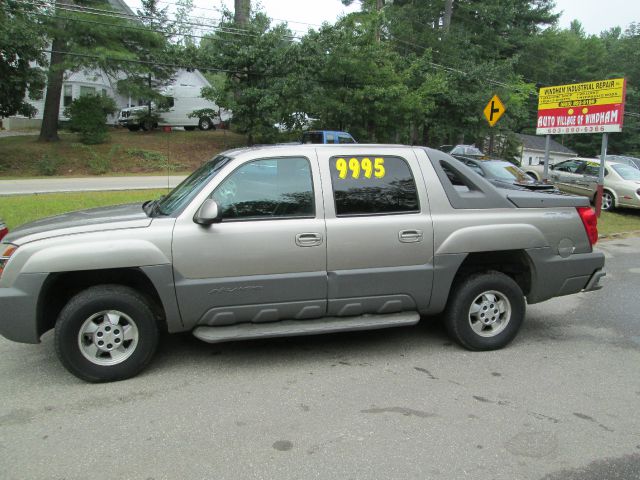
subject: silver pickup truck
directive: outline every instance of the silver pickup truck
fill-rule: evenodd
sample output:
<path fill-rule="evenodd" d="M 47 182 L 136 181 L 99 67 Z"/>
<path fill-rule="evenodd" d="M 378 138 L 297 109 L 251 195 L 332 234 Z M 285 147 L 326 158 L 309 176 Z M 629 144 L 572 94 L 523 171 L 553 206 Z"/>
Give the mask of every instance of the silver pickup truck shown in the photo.
<path fill-rule="evenodd" d="M 62 364 L 74 375 L 91 382 L 118 380 L 134 376 L 148 364 L 155 352 L 160 332 L 188 332 L 208 343 L 248 339 L 374 329 L 417 324 L 421 317 L 441 314 L 452 338 L 471 351 L 502 348 L 515 337 L 525 316 L 525 304 L 599 288 L 605 256 L 591 248 L 597 239 L 596 220 L 586 198 L 513 190 L 499 190 L 456 159 L 438 151 L 420 147 L 355 144 L 351 145 L 291 145 L 228 150 L 203 165 L 166 196 L 151 202 L 74 212 L 34 222 L 13 230 L 0 244 L 0 334 L 14 342 L 37 343 L 45 332 L 55 328 L 54 345 Z"/>

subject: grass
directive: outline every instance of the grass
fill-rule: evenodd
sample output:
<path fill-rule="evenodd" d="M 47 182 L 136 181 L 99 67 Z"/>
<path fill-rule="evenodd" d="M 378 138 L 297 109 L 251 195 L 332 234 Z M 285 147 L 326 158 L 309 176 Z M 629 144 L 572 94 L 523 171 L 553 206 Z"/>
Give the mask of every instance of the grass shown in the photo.
<path fill-rule="evenodd" d="M 0 196 L 0 216 L 11 230 L 22 224 L 41 218 L 71 211 L 103 206 L 139 202 L 156 198 L 166 193 L 167 189 L 157 190 L 138 190 L 66 193 L 38 194 L 9 196 Z"/>
<path fill-rule="evenodd" d="M 598 220 L 598 232 L 602 235 L 609 235 L 619 233 L 636 231 L 640 231 L 640 210 L 618 210 L 611 212 L 602 212 L 601 216 Z"/>
<path fill-rule="evenodd" d="M 0 138 L 0 178 L 46 177 L 47 166 L 55 165 L 55 176 L 82 176 L 91 175 L 98 171 L 95 167 L 96 158 L 104 160 L 100 163 L 108 166 L 108 175 L 149 174 L 166 173 L 168 167 L 174 173 L 191 172 L 205 161 L 222 151 L 244 145 L 246 141 L 244 136 L 225 130 L 206 131 L 176 131 L 165 133 L 161 131 L 145 132 L 130 132 L 125 129 L 111 129 L 108 142 L 103 144 L 88 146 L 80 144 L 75 133 L 61 132 L 61 142 L 45 143 L 39 142 L 37 136 L 31 135 Z"/>

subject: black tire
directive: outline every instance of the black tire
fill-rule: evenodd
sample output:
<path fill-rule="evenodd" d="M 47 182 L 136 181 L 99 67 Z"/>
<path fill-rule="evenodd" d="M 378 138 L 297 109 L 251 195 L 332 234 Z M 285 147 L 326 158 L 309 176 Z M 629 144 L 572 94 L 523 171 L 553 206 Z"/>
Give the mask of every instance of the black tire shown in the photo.
<path fill-rule="evenodd" d="M 211 130 L 215 130 L 215 125 L 214 127 L 213 123 L 209 117 L 203 117 L 199 119 L 198 128 L 203 131 Z"/>
<path fill-rule="evenodd" d="M 130 132 L 135 132 L 140 130 L 140 126 L 138 125 L 128 125 L 127 127 Z"/>
<path fill-rule="evenodd" d="M 615 209 L 615 197 L 612 192 L 608 191 L 609 190 L 604 190 L 602 196 L 602 200 L 601 209 L 604 211 L 611 211 Z"/>
<path fill-rule="evenodd" d="M 121 380 L 135 376 L 149 363 L 155 352 L 158 342 L 158 326 L 151 308 L 145 297 L 131 288 L 119 285 L 98 285 L 86 289 L 71 298 L 59 314 L 55 329 L 55 347 L 58 358 L 66 369 L 79 378 L 89 382 L 104 382 Z M 98 335 L 109 342 L 113 342 L 113 351 L 103 352 L 98 349 Z M 135 328 L 135 341 L 126 339 L 128 325 L 131 333 L 130 320 Z M 86 356 L 92 345 L 98 352 L 92 361 Z M 95 334 L 87 333 L 81 337 L 80 331 L 95 328 L 97 323 L 98 328 Z M 113 323 L 104 315 L 107 310 L 114 320 L 118 318 L 118 323 Z M 124 359 L 116 363 L 104 365 L 117 360 L 116 354 Z M 120 340 L 114 340 L 116 333 L 120 334 Z M 120 350 L 114 347 L 120 343 Z"/>
<path fill-rule="evenodd" d="M 196 127 L 194 126 L 184 126 L 184 130 L 187 131 L 194 131 Z"/>
<path fill-rule="evenodd" d="M 526 309 L 524 296 L 518 284 L 511 278 L 503 273 L 491 271 L 483 273 L 473 274 L 455 283 L 452 290 L 444 316 L 445 324 L 450 336 L 464 347 L 470 350 L 480 351 L 500 349 L 509 344 L 515 337 L 519 330 L 524 318 Z M 472 313 L 473 304 L 478 308 L 478 312 Z M 505 312 L 500 312 L 500 308 L 506 308 Z"/>

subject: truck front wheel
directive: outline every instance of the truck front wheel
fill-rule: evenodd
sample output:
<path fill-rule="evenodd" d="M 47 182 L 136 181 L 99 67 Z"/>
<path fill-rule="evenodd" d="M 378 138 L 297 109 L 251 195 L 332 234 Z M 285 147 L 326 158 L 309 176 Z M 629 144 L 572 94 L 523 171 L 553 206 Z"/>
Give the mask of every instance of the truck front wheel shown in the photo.
<path fill-rule="evenodd" d="M 487 272 L 478 274 L 473 274 L 456 283 L 453 288 L 445 314 L 445 323 L 450 336 L 464 347 L 471 350 L 492 350 L 502 348 L 511 342 L 516 335 L 523 321 L 525 314 L 525 300 L 521 288 L 511 277 L 499 272 Z"/>
<path fill-rule="evenodd" d="M 129 287 L 118 285 L 100 285 L 88 288 L 71 298 L 59 315 L 55 329 L 55 346 L 58 357 L 63 365 L 69 372 L 86 381 L 93 382 L 100 382 L 121 380 L 135 376 L 149 363 L 156 349 L 158 341 L 158 327 L 152 310 L 146 298 Z"/>

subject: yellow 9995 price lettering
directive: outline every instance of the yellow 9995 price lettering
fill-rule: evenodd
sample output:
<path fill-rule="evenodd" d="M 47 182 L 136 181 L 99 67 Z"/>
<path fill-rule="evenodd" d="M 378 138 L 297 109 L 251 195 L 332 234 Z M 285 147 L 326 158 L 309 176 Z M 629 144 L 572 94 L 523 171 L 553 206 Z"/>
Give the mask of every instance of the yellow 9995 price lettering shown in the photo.
<path fill-rule="evenodd" d="M 361 178 L 361 176 L 365 178 L 370 178 L 373 176 L 376 178 L 383 178 L 385 175 L 384 159 L 379 157 L 373 159 L 373 163 L 370 158 L 365 157 L 360 160 L 356 158 L 350 158 L 348 161 L 344 158 L 338 158 L 336 162 L 336 168 L 339 174 L 339 179 L 346 179 L 349 174 L 352 178 L 357 179 Z"/>

